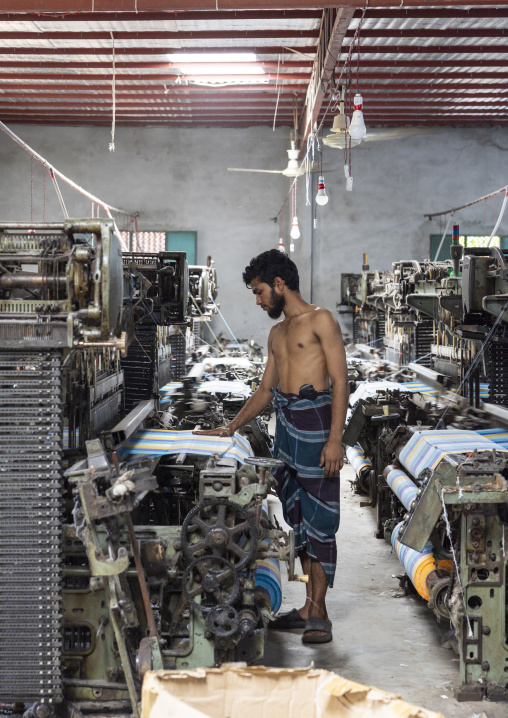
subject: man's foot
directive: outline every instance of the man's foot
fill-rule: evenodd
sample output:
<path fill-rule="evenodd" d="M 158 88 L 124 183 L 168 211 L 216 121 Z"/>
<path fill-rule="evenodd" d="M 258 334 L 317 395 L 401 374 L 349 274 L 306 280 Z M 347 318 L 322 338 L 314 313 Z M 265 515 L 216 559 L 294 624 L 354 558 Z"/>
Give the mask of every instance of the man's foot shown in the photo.
<path fill-rule="evenodd" d="M 306 620 L 302 617 L 297 609 L 293 608 L 288 612 L 277 616 L 275 620 L 268 623 L 268 628 L 274 630 L 288 630 L 305 628 L 306 624 Z"/>
<path fill-rule="evenodd" d="M 318 644 L 327 643 L 332 641 L 332 624 L 329 620 L 315 616 L 312 616 L 307 620 L 302 638 L 302 642 L 306 644 Z"/>

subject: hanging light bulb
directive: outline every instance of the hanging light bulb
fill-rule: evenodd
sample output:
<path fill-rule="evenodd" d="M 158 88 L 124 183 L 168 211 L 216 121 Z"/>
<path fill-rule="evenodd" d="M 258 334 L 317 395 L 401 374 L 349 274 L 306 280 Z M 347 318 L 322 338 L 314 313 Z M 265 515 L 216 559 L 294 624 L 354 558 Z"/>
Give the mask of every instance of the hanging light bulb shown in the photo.
<path fill-rule="evenodd" d="M 362 106 L 363 108 L 363 98 L 358 92 L 354 97 L 354 110 L 349 128 L 349 133 L 352 139 L 362 139 L 366 136 L 367 132 L 363 116 Z"/>
<path fill-rule="evenodd" d="M 339 104 L 339 114 L 334 117 L 332 128 L 330 130 L 330 134 L 323 139 L 323 144 L 333 148 L 342 149 L 350 146 L 353 147 L 361 143 L 361 139 L 353 139 L 348 132 L 350 121 L 349 117 L 345 114 L 344 107 L 345 103 L 344 88 L 341 88 L 341 94 Z"/>
<path fill-rule="evenodd" d="M 291 241 L 290 246 L 290 252 L 294 252 L 294 245 L 293 241 Z"/>
<path fill-rule="evenodd" d="M 301 235 L 299 227 L 298 220 L 297 216 L 294 216 L 292 221 L 292 225 L 290 233 L 291 238 L 294 239 L 299 239 Z M 290 250 L 293 251 L 295 250 Z"/>
<path fill-rule="evenodd" d="M 318 181 L 318 189 L 316 197 L 316 203 L 321 206 L 327 205 L 329 199 L 326 193 L 324 178 L 323 176 L 319 176 Z"/>
<path fill-rule="evenodd" d="M 284 246 L 283 239 L 281 236 L 279 239 L 279 243 L 278 247 L 281 252 L 284 252 L 285 250 Z"/>

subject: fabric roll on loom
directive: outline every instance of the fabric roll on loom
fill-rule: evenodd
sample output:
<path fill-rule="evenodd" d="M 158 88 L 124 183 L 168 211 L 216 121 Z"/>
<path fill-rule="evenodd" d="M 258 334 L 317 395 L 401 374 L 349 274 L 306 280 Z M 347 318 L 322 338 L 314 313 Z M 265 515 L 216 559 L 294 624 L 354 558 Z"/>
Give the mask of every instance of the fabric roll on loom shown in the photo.
<path fill-rule="evenodd" d="M 387 473 L 386 480 L 392 490 L 407 510 L 410 511 L 410 510 L 418 492 L 418 488 L 410 478 L 401 470 L 392 467 L 392 470 Z"/>
<path fill-rule="evenodd" d="M 358 444 L 352 447 L 350 445 L 346 450 L 346 456 L 348 461 L 353 468 L 358 478 L 361 478 L 366 471 L 370 472 L 372 468 L 372 462 L 365 455 L 364 451 Z"/>
<path fill-rule="evenodd" d="M 270 599 L 270 604 L 272 613 L 276 613 L 280 608 L 282 601 L 282 593 L 281 582 L 280 565 L 278 559 L 269 557 L 256 560 L 257 568 L 255 574 L 255 585 L 264 589 L 268 592 Z M 267 501 L 263 501 L 262 518 L 268 523 L 269 517 Z M 267 549 L 270 543 L 270 539 L 265 539 L 262 543 Z"/>
<path fill-rule="evenodd" d="M 429 574 L 435 571 L 436 566 L 431 543 L 427 544 L 423 552 L 416 551 L 402 544 L 398 539 L 398 535 L 403 524 L 401 521 L 394 529 L 391 538 L 392 547 L 402 565 L 418 593 L 426 600 L 429 601 L 429 592 L 426 580 Z"/>

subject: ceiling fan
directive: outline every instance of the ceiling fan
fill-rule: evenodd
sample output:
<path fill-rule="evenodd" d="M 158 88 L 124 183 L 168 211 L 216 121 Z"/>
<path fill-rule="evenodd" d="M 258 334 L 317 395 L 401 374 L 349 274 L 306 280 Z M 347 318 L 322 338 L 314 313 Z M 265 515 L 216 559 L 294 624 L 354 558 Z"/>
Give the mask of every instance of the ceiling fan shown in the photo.
<path fill-rule="evenodd" d="M 370 142 L 382 140 L 391 140 L 428 132 L 428 128 L 422 127 L 405 127 L 385 128 L 367 129 L 367 135 L 362 139 L 354 139 L 349 137 L 348 129 L 350 122 L 350 118 L 344 113 L 344 92 L 343 88 L 339 88 L 340 93 L 339 102 L 339 114 L 335 115 L 333 121 L 333 125 L 328 135 L 323 138 L 323 144 L 333 148 L 342 149 L 351 143 L 351 148 L 355 147 L 364 142 Z"/>
<path fill-rule="evenodd" d="M 294 178 L 302 176 L 307 172 L 304 163 L 300 167 L 298 160 L 299 150 L 295 148 L 295 141 L 291 139 L 291 148 L 287 150 L 288 156 L 288 164 L 286 168 L 282 170 L 254 169 L 246 168 L 227 168 L 228 171 L 241 172 L 256 172 L 281 174 L 289 178 Z M 310 169 L 310 173 L 319 173 L 318 169 Z"/>

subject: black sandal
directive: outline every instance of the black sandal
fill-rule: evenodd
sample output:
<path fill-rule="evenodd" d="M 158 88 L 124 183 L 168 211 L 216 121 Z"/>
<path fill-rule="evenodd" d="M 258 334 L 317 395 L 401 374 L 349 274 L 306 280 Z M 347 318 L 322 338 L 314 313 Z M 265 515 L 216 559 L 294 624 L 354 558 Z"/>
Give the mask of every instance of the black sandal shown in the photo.
<path fill-rule="evenodd" d="M 318 644 L 327 643 L 332 641 L 332 625 L 331 621 L 318 617 L 313 616 L 308 619 L 305 625 L 305 629 L 302 638 L 302 642 L 306 644 Z M 322 632 L 325 635 L 307 635 L 308 633 L 317 631 Z"/>
<path fill-rule="evenodd" d="M 306 627 L 306 620 L 302 618 L 297 609 L 293 608 L 292 610 L 276 617 L 275 620 L 268 623 L 268 628 L 274 630 L 284 630 L 301 629 Z"/>

